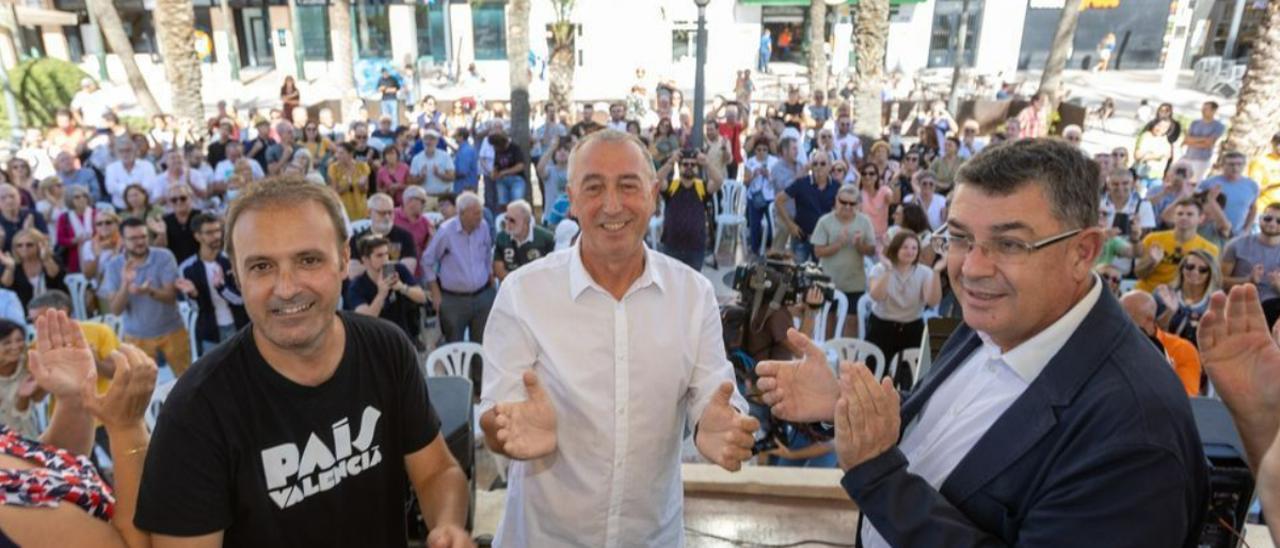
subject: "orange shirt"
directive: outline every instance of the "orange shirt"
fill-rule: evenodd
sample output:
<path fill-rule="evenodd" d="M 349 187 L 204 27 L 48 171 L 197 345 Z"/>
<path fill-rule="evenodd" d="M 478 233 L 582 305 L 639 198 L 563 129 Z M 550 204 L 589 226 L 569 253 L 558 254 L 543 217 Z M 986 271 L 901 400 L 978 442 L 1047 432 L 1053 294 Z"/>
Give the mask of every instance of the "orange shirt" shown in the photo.
<path fill-rule="evenodd" d="M 1181 381 L 1189 397 L 1200 395 L 1201 365 L 1196 347 L 1187 340 L 1176 335 L 1157 329 L 1156 336 L 1165 349 L 1167 355 L 1171 362 L 1175 372 Z"/>

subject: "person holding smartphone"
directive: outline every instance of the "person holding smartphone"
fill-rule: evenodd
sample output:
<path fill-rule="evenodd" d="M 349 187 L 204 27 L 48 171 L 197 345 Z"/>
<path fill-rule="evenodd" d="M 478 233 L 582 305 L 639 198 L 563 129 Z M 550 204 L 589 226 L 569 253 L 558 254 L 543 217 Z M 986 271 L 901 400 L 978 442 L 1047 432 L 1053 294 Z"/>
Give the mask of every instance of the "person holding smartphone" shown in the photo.
<path fill-rule="evenodd" d="M 387 238 L 376 235 L 368 235 L 359 240 L 356 247 L 359 253 L 359 259 L 364 266 L 364 273 L 353 279 L 347 288 L 344 298 L 345 307 L 359 314 L 383 318 L 400 327 L 416 346 L 423 344 L 418 337 L 421 328 L 418 316 L 422 305 L 428 300 L 426 294 L 412 274 L 404 265 L 392 260 L 390 256 L 391 243 Z"/>

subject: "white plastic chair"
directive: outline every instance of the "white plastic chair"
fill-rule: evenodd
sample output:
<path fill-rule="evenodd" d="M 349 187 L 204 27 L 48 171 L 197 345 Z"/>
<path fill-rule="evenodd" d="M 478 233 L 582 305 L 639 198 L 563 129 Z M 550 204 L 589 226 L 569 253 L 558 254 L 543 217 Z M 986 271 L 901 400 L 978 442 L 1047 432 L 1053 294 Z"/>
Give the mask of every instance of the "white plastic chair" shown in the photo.
<path fill-rule="evenodd" d="M 891 378 L 896 378 L 896 373 L 901 364 L 905 362 L 909 368 L 913 385 L 919 386 L 920 356 L 922 351 L 918 348 L 911 348 L 900 351 L 894 358 L 889 374 Z"/>
<path fill-rule="evenodd" d="M 887 366 L 883 352 L 875 345 L 862 339 L 838 337 L 829 340 L 823 343 L 824 350 L 828 353 L 829 361 L 834 371 L 839 375 L 838 363 L 842 361 L 867 362 L 869 358 L 874 358 L 875 367 L 874 374 L 876 379 L 883 379 Z M 830 362 L 834 356 L 834 363 Z"/>
<path fill-rule="evenodd" d="M 734 253 L 739 240 L 745 235 L 742 229 L 746 227 L 746 194 L 744 185 L 736 180 L 730 179 L 724 181 L 719 191 L 716 210 L 716 234 L 714 252 L 718 252 L 726 229 L 733 228 L 735 232 L 734 241 Z"/>
<path fill-rule="evenodd" d="M 648 237 L 651 249 L 657 249 L 661 240 L 661 236 L 664 222 L 664 202 L 659 199 L 655 214 L 649 219 L 648 232 Z"/>
<path fill-rule="evenodd" d="M 360 219 L 351 221 L 349 225 L 349 237 L 353 236 L 362 232 L 368 231 L 371 227 L 371 219 Z"/>
<path fill-rule="evenodd" d="M 189 300 L 180 300 L 178 304 L 179 313 L 183 320 L 184 326 L 188 334 L 190 349 L 190 358 L 192 362 L 196 361 L 201 355 L 199 338 L 196 329 L 197 325 L 199 308 L 197 303 Z"/>
<path fill-rule="evenodd" d="M 761 222 L 762 235 L 759 248 L 757 251 L 758 256 L 765 257 L 769 248 L 769 242 L 772 238 L 773 228 L 777 226 L 776 207 L 776 202 L 771 201 L 768 205 L 766 215 L 762 217 Z"/>
<path fill-rule="evenodd" d="M 867 325 L 868 319 L 871 313 L 873 302 L 869 295 L 864 293 L 860 298 L 856 306 L 856 311 L 859 327 L 859 335 L 865 337 L 867 333 Z"/>
<path fill-rule="evenodd" d="M 433 227 L 437 228 L 443 223 L 445 219 L 443 214 L 437 211 L 429 211 L 424 214 L 428 220 L 432 223 Z"/>
<path fill-rule="evenodd" d="M 830 312 L 834 304 L 836 311 L 836 317 L 835 329 L 833 333 L 833 338 L 837 338 L 842 337 L 846 319 L 848 313 L 849 303 L 845 294 L 839 291 L 833 291 L 834 299 L 825 301 L 815 322 L 814 328 L 813 339 L 816 343 L 821 344 L 826 340 L 827 327 L 827 323 Z"/>
<path fill-rule="evenodd" d="M 425 363 L 427 377 L 443 376 L 458 376 L 470 378 L 470 369 L 473 358 L 478 355 L 483 355 L 483 348 L 479 343 L 465 342 L 457 342 L 440 346 L 430 353 Z M 438 365 L 441 371 L 436 371 Z"/>
<path fill-rule="evenodd" d="M 1136 288 L 1137 283 L 1137 279 L 1122 279 L 1119 286 L 1119 289 L 1122 295 Z"/>
<path fill-rule="evenodd" d="M 64 281 L 66 285 L 72 301 L 72 314 L 75 319 L 79 320 L 83 320 L 87 318 L 86 304 L 86 293 L 89 288 L 89 280 L 82 274 L 76 273 L 65 276 Z"/>
<path fill-rule="evenodd" d="M 177 381 L 178 380 L 174 379 L 167 382 L 157 385 L 154 390 L 150 401 L 144 413 L 144 421 L 149 431 L 154 431 L 155 425 L 164 403 Z"/>

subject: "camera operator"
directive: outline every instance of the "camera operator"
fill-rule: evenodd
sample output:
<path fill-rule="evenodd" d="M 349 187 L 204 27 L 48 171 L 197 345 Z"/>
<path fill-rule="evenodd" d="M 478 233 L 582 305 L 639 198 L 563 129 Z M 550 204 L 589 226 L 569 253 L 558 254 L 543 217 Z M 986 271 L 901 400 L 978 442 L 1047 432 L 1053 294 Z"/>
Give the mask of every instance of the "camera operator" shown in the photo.
<path fill-rule="evenodd" d="M 824 273 L 831 277 L 834 287 L 846 295 L 849 305 L 847 315 L 856 316 L 856 304 L 867 289 L 867 284 L 864 258 L 875 254 L 875 232 L 869 218 L 858 211 L 860 192 L 856 184 L 845 184 L 838 190 L 833 211 L 822 216 L 817 222 L 810 240 L 814 247 L 814 252 Z M 828 327 L 826 337 L 858 337 L 858 322 L 845 322 L 844 333 L 838 334 L 832 333 L 839 320 L 835 318 L 828 318 Z"/>
<path fill-rule="evenodd" d="M 664 253 L 700 272 L 703 266 L 707 250 L 707 234 L 708 202 L 720 188 L 723 181 L 723 175 L 718 166 L 708 166 L 706 155 L 685 148 L 680 154 L 674 154 L 657 170 L 657 179 L 661 185 L 661 197 L 665 202 L 662 237 L 659 250 Z M 673 180 L 670 174 L 679 162 L 679 176 Z M 697 177 L 704 167 L 706 172 L 706 180 Z"/>

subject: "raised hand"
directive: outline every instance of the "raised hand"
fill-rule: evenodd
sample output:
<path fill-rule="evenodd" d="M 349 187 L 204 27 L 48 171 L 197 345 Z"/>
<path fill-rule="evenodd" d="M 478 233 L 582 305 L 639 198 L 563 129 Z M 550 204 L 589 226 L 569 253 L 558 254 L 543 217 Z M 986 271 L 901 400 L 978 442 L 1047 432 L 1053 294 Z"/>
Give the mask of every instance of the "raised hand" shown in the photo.
<path fill-rule="evenodd" d="M 1152 247 L 1148 249 L 1148 255 L 1153 262 L 1159 264 L 1165 255 L 1165 252 L 1163 248 L 1157 245 L 1152 245 Z"/>
<path fill-rule="evenodd" d="M 61 399 L 79 398 L 85 386 L 91 389 L 95 386 L 96 372 L 94 356 L 79 327 L 63 312 L 47 308 L 36 320 L 37 335 L 35 349 L 28 353 L 28 368 L 39 386 Z"/>
<path fill-rule="evenodd" d="M 834 418 L 836 434 L 835 446 L 840 468 L 846 471 L 880 455 L 894 446 L 897 442 L 900 430 L 900 397 L 888 376 L 878 384 L 872 373 L 861 364 L 846 362 L 841 364 L 840 395 L 835 407 Z"/>
<path fill-rule="evenodd" d="M 759 363 L 755 370 L 758 376 L 757 386 L 762 392 L 763 401 L 771 406 L 772 413 L 780 419 L 797 422 L 817 422 L 831 419 L 835 403 L 839 394 L 836 377 L 827 364 L 825 352 L 809 338 L 794 328 L 787 331 L 788 343 L 794 353 L 801 356 L 797 359 L 782 361 L 764 361 Z"/>
<path fill-rule="evenodd" d="M 1197 337 L 1203 365 L 1218 392 L 1232 413 L 1254 464 L 1271 443 L 1280 424 L 1280 349 L 1272 332 L 1268 330 L 1256 288 L 1251 283 L 1232 288 L 1229 296 L 1219 291 L 1211 296 L 1209 308 L 1200 321 Z"/>
<path fill-rule="evenodd" d="M 743 414 L 729 404 L 735 389 L 732 383 L 724 382 L 719 387 L 697 423 L 697 434 L 694 441 L 697 448 L 702 455 L 716 464 L 729 471 L 739 471 L 742 462 L 751 458 L 755 432 L 759 429 L 759 422 L 754 418 Z"/>
<path fill-rule="evenodd" d="M 554 407 L 536 375 L 533 371 L 526 371 L 523 376 L 523 382 L 529 397 L 526 401 L 501 403 L 495 407 L 496 414 L 495 421 L 498 428 L 495 437 L 501 445 L 501 451 L 511 458 L 523 460 L 538 458 L 551 454 L 557 447 L 556 420 Z"/>
<path fill-rule="evenodd" d="M 145 411 L 150 401 L 155 385 L 157 370 L 155 362 L 140 350 L 130 344 L 123 344 L 107 358 L 114 364 L 115 372 L 110 388 L 105 395 L 99 396 L 92 383 L 84 387 L 83 394 L 84 404 L 87 410 L 109 430 L 133 427 L 141 425 Z"/>

